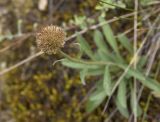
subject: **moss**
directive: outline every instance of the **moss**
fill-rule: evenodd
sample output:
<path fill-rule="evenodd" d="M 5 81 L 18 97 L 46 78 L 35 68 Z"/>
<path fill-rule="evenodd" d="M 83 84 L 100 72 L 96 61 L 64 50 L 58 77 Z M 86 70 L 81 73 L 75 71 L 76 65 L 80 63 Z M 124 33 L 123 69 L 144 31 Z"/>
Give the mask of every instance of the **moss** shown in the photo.
<path fill-rule="evenodd" d="M 19 74 L 20 70 L 14 70 L 16 71 L 12 72 L 6 76 L 6 79 L 7 83 L 4 89 L 5 89 L 5 95 L 6 97 L 4 102 L 3 100 L 3 106 L 11 110 L 12 114 L 12 117 L 16 119 L 16 122 L 29 122 L 27 121 L 36 122 L 54 122 L 52 121 L 61 122 L 72 122 L 70 121 L 83 122 L 83 121 L 90 122 L 88 121 L 98 122 L 101 118 L 100 116 L 101 112 L 97 113 L 94 113 L 88 116 L 86 116 L 85 108 L 82 105 L 79 109 L 78 107 L 82 98 L 84 97 L 87 91 L 81 84 L 79 77 L 76 75 L 72 76 L 72 77 L 65 74 L 64 75 L 60 81 L 58 77 L 61 72 L 56 72 L 58 71 L 51 72 L 41 71 L 41 73 L 37 72 L 31 77 L 25 80 L 22 80 L 21 77 L 14 77 Z"/>

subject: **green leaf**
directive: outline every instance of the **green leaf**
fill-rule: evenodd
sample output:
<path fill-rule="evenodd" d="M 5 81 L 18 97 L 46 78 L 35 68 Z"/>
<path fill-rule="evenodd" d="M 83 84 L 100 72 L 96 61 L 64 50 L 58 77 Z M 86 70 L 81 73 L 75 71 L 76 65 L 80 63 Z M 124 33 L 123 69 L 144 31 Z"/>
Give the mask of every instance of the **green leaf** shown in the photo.
<path fill-rule="evenodd" d="M 123 58 L 120 54 L 118 49 L 117 42 L 114 35 L 112 30 L 109 24 L 106 24 L 102 26 L 102 29 L 106 39 L 108 43 L 112 48 L 116 54 L 116 56 L 114 56 L 118 59 L 116 60 L 123 63 L 125 62 Z M 100 23 L 101 22 L 105 21 L 104 18 L 99 18 Z"/>
<path fill-rule="evenodd" d="M 80 35 L 79 36 L 78 34 L 77 39 L 81 46 L 81 48 L 90 58 L 94 60 L 95 58 L 90 46 L 84 38 Z"/>
<path fill-rule="evenodd" d="M 105 54 L 102 50 L 98 49 L 97 54 L 98 56 L 99 54 L 99 59 L 101 59 L 103 61 L 113 61 L 115 59 L 113 55 L 111 53 L 109 54 L 105 52 Z M 108 55 L 107 56 L 107 54 L 108 54 Z"/>
<path fill-rule="evenodd" d="M 86 106 L 87 112 L 91 112 L 95 109 L 103 102 L 106 97 L 106 94 L 104 90 L 102 85 L 100 84 L 98 85 L 97 83 L 97 87 L 96 91 L 91 94 L 88 101 L 87 102 L 87 108 Z"/>
<path fill-rule="evenodd" d="M 110 24 L 106 24 L 102 26 L 102 29 L 106 39 L 109 44 L 113 49 L 116 53 L 119 53 L 117 43 L 112 30 L 110 26 L 108 25 Z M 103 19 L 99 20 L 102 21 L 106 21 Z"/>
<path fill-rule="evenodd" d="M 116 101 L 115 99 L 116 105 L 119 111 L 124 117 L 128 118 L 129 117 L 129 113 L 127 108 L 125 108 L 120 104 L 119 100 L 116 99 Z"/>
<path fill-rule="evenodd" d="M 141 69 L 142 69 L 145 64 L 146 64 L 147 60 L 147 56 L 141 56 L 137 65 L 138 68 Z"/>
<path fill-rule="evenodd" d="M 156 0 L 140 0 L 140 4 L 143 6 L 148 6 L 153 2 L 155 1 L 156 3 Z M 158 1 L 157 0 L 157 2 L 158 2 Z"/>
<path fill-rule="evenodd" d="M 89 100 L 94 101 L 94 100 L 98 100 L 104 97 L 106 97 L 107 94 L 106 93 L 103 87 L 103 82 L 102 81 L 98 81 L 96 84 L 96 90 L 90 95 Z"/>
<path fill-rule="evenodd" d="M 126 48 L 132 55 L 133 53 L 133 48 L 128 38 L 123 34 L 119 34 L 118 37 L 118 39 L 124 48 Z"/>
<path fill-rule="evenodd" d="M 100 68 L 102 69 L 92 69 L 88 70 L 87 75 L 91 76 L 95 76 L 104 74 L 104 68 Z"/>
<path fill-rule="evenodd" d="M 86 107 L 86 111 L 89 113 L 96 109 L 103 101 L 105 98 L 100 98 L 102 99 L 92 101 L 90 100 L 87 101 Z"/>
<path fill-rule="evenodd" d="M 98 90 L 91 95 L 89 99 L 90 101 L 94 101 L 99 100 L 105 97 L 106 97 L 106 93 L 105 93 L 104 89 L 99 90 L 101 89 Z"/>
<path fill-rule="evenodd" d="M 103 51 L 104 52 L 108 52 L 108 50 L 107 46 L 104 41 L 103 37 L 100 31 L 96 30 L 94 32 L 94 43 L 95 41 L 97 48 L 98 46 L 98 49 Z"/>
<path fill-rule="evenodd" d="M 143 84 L 149 88 L 155 91 L 156 92 L 160 92 L 160 83 L 159 82 L 155 80 L 150 78 L 145 78 L 147 79 L 142 80 L 142 84 Z"/>
<path fill-rule="evenodd" d="M 132 68 L 129 68 L 127 74 L 136 78 L 144 85 L 151 89 L 155 91 L 160 92 L 160 84 L 156 81 L 150 78 L 149 78 L 143 74 L 141 74 L 143 73 L 139 71 Z M 123 66 L 121 67 L 125 70 L 127 66 Z"/>
<path fill-rule="evenodd" d="M 109 70 L 109 66 L 105 66 L 105 69 L 103 81 L 103 87 L 106 93 L 106 94 L 110 96 L 111 94 L 112 89 L 112 85 L 111 78 Z"/>
<path fill-rule="evenodd" d="M 134 115 L 137 115 L 137 117 L 141 115 L 142 114 L 142 110 L 138 103 L 137 102 L 137 107 L 135 109 L 134 100 L 135 102 L 134 98 L 134 94 L 133 87 L 131 89 L 131 98 L 130 103 L 131 101 L 131 105 L 132 113 L 133 111 Z M 137 111 L 136 112 L 136 110 L 137 110 Z"/>
<path fill-rule="evenodd" d="M 127 98 L 126 91 L 127 93 L 126 88 L 126 81 L 124 80 L 122 80 L 119 85 L 117 95 L 117 100 L 118 100 L 120 105 L 124 108 L 127 108 Z"/>
<path fill-rule="evenodd" d="M 89 65 L 90 64 L 85 64 L 77 62 L 74 62 L 68 59 L 63 59 L 61 62 L 63 65 L 71 68 L 80 69 L 87 69 L 85 68 L 90 69 L 97 69 L 102 68 L 98 65 L 91 64 Z"/>
<path fill-rule="evenodd" d="M 80 16 L 74 15 L 74 19 L 73 23 L 77 25 L 78 27 L 79 25 L 81 29 L 83 29 L 87 27 L 87 25 L 85 21 L 86 21 L 86 16 L 82 15 L 84 16 Z"/>
<path fill-rule="evenodd" d="M 80 78 L 83 85 L 86 85 L 85 80 L 86 75 L 87 75 L 88 70 L 89 69 L 85 68 L 81 70 L 80 73 Z"/>

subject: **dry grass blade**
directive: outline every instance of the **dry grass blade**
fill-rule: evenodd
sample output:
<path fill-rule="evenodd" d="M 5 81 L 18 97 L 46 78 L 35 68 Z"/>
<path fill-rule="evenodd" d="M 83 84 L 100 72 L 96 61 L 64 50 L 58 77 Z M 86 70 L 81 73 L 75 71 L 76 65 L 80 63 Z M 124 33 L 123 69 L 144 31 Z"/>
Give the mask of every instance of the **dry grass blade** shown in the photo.
<path fill-rule="evenodd" d="M 138 19 L 137 21 L 138 15 L 138 0 L 135 0 L 134 4 L 135 3 L 134 11 L 135 9 L 134 20 L 134 56 L 136 54 L 137 48 L 137 29 L 138 23 L 137 25 L 138 21 L 137 23 Z M 134 103 L 133 101 L 134 105 L 134 109 L 133 111 L 134 113 L 134 122 L 137 122 L 137 81 L 135 77 L 134 78 Z M 135 59 L 134 64 L 134 69 L 138 68 L 137 67 L 137 59 Z"/>

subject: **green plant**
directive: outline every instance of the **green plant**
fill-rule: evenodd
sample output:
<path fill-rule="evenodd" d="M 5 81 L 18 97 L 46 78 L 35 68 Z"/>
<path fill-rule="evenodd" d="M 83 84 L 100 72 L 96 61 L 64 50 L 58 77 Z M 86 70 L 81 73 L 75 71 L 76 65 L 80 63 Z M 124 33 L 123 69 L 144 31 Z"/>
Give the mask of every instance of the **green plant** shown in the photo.
<path fill-rule="evenodd" d="M 95 83 L 97 88 L 91 94 L 87 102 L 87 112 L 91 112 L 97 108 L 101 103 L 107 99 L 110 100 L 111 96 L 115 98 L 114 100 L 117 107 L 121 114 L 126 117 L 129 117 L 130 113 L 129 110 L 131 110 L 131 113 L 137 113 L 137 116 L 141 115 L 142 111 L 140 106 L 141 105 L 137 104 L 137 111 L 135 111 L 133 100 L 134 99 L 133 82 L 134 76 L 142 85 L 147 87 L 151 90 L 155 92 L 160 92 L 160 84 L 155 80 L 148 76 L 143 73 L 145 64 L 146 64 L 147 58 L 146 56 L 140 56 L 134 55 L 132 45 L 130 40 L 123 34 L 119 34 L 118 36 L 114 36 L 113 32 L 109 24 L 105 24 L 101 29 L 97 29 L 92 32 L 92 38 L 93 40 L 91 45 L 89 44 L 84 36 L 80 35 L 77 36 L 77 40 L 80 45 L 80 51 L 81 56 L 74 57 L 74 58 L 62 52 L 61 52 L 66 58 L 60 61 L 63 65 L 77 70 L 80 72 L 80 76 L 82 84 L 86 84 L 85 77 L 94 76 L 100 77 Z M 137 69 L 132 68 L 133 61 L 137 61 Z M 103 22 L 106 20 L 102 17 L 100 17 L 98 22 Z M 123 54 L 119 51 L 124 50 L 128 52 L 127 54 Z M 96 50 L 91 48 L 92 45 L 96 46 Z M 128 60 L 128 57 L 132 57 L 133 56 L 132 60 Z M 124 47 L 120 50 L 118 45 Z"/>
<path fill-rule="evenodd" d="M 97 10 L 107 9 L 106 10 L 110 9 L 114 9 L 118 7 L 123 8 L 125 8 L 127 6 L 123 3 L 125 2 L 120 1 L 108 0 L 100 0 L 100 5 L 99 3 L 96 7 Z"/>

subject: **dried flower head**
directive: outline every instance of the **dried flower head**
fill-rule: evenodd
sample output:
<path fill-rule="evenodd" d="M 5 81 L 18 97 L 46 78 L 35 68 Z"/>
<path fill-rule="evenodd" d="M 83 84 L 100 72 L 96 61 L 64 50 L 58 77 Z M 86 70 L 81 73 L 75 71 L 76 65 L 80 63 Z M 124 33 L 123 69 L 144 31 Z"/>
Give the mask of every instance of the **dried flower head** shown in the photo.
<path fill-rule="evenodd" d="M 38 32 L 37 32 L 36 36 L 36 40 L 38 48 L 42 51 L 48 54 L 56 54 L 58 50 L 64 46 L 65 42 L 66 33 L 65 33 L 63 29 L 57 26 L 51 25 L 49 26 L 44 27 Z"/>

